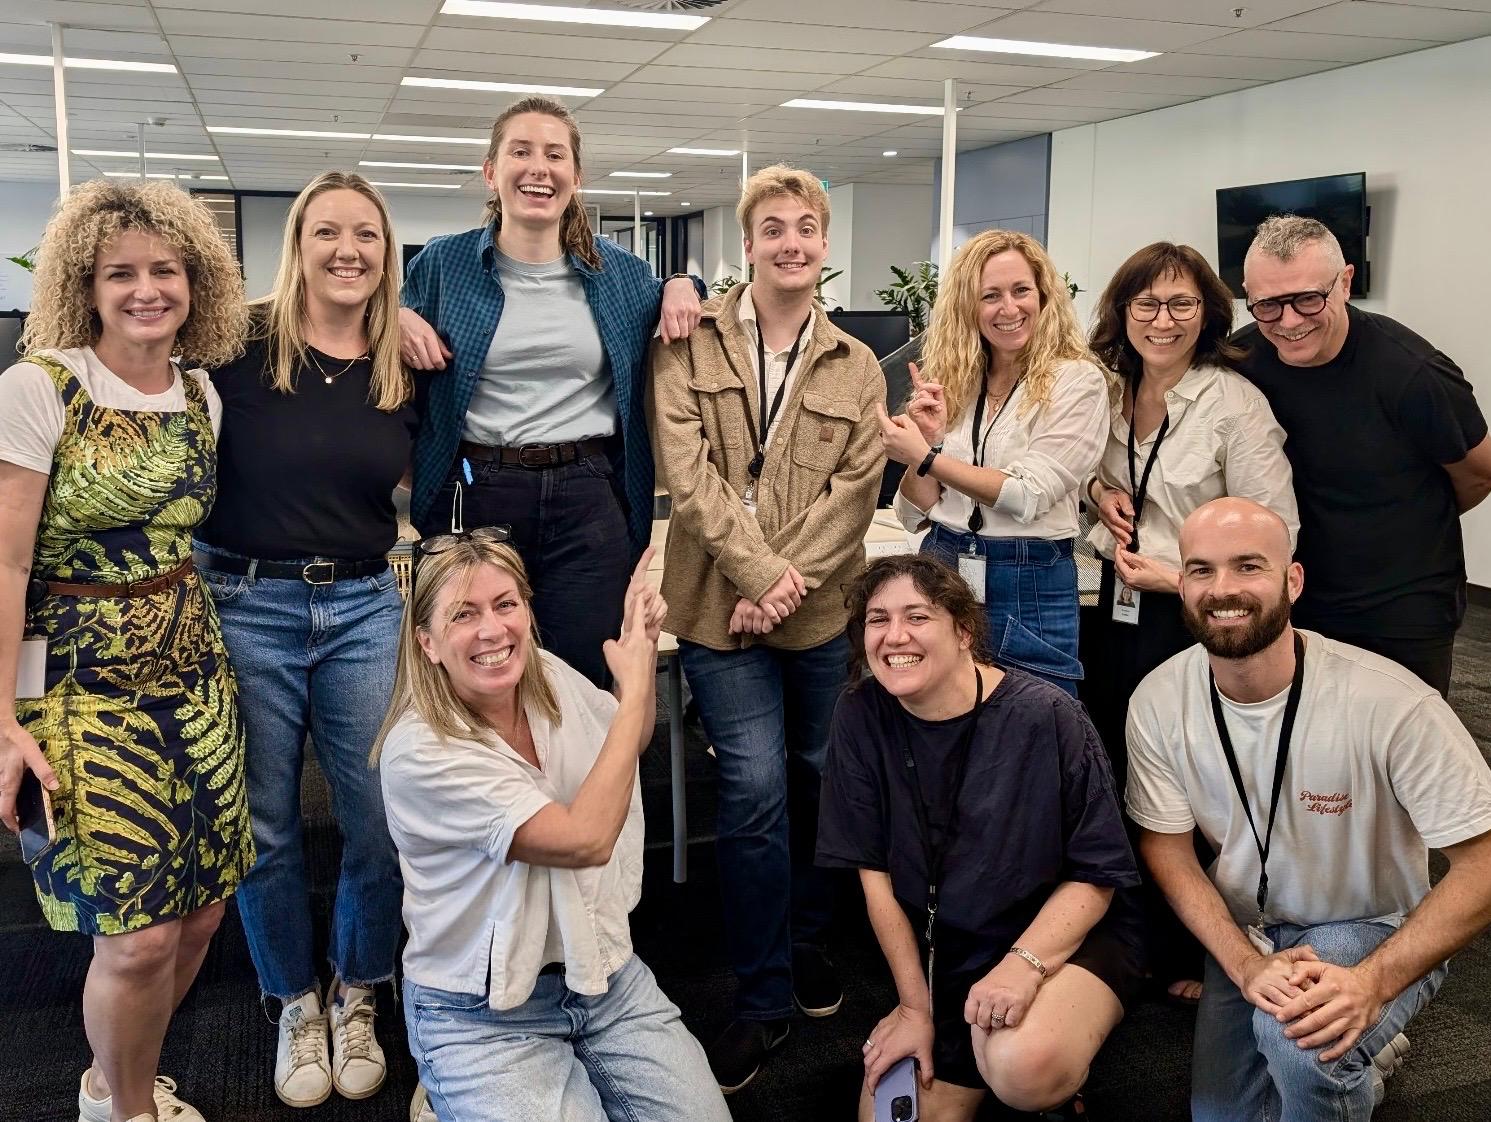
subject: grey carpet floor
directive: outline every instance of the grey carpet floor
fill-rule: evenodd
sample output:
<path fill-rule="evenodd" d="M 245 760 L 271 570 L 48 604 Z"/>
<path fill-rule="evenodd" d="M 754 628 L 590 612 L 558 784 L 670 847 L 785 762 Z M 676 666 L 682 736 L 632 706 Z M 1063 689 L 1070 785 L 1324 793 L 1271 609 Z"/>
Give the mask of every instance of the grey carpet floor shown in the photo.
<path fill-rule="evenodd" d="M 376 1097 L 358 1104 L 333 1098 L 323 1106 L 299 1113 L 281 1105 L 272 1092 L 275 1032 L 260 1006 L 241 927 L 231 910 L 192 992 L 170 1028 L 161 1065 L 211 1122 L 341 1122 L 403 1119 L 415 1074 L 403 1043 L 401 1013 L 388 993 L 380 1000 L 379 1035 L 390 1061 L 389 1083 Z M 79 999 L 90 952 L 87 939 L 46 931 L 28 877 L 7 835 L 0 843 L 0 1110 L 0 1122 L 72 1122 L 79 1076 L 88 1059 Z M 684 886 L 671 883 L 668 850 L 666 726 L 660 719 L 657 743 L 644 764 L 644 791 L 649 817 L 649 846 L 643 902 L 632 918 L 637 947 L 700 1038 L 709 1039 L 728 1020 L 732 984 L 722 956 L 717 883 L 712 870 L 712 761 L 696 734 L 689 741 L 692 876 Z M 846 1005 L 834 1018 L 800 1022 L 755 1083 L 729 1101 L 736 1122 L 817 1122 L 852 1118 L 859 1073 L 859 1043 L 895 998 L 851 883 L 846 883 L 833 947 L 846 984 Z M 1414 1049 L 1376 1117 L 1382 1122 L 1488 1122 L 1491 1118 L 1491 936 L 1484 935 L 1454 959 L 1449 979 L 1432 1005 L 1410 1026 Z M 1094 1064 L 1087 1092 L 1092 1119 L 1179 1122 L 1186 1117 L 1191 1014 L 1165 1004 L 1145 1001 L 1120 1025 Z M 1453 705 L 1483 748 L 1491 753 L 1491 609 L 1473 609 L 1458 642 Z M 313 914 L 324 940 L 339 847 L 320 777 L 310 769 L 306 782 L 307 850 L 313 881 Z"/>

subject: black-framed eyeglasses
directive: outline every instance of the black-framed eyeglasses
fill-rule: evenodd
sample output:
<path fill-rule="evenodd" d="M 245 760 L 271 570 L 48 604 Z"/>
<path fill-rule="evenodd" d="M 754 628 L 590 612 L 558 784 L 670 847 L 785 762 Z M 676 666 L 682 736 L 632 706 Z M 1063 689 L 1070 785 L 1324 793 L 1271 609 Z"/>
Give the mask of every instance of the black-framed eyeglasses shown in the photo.
<path fill-rule="evenodd" d="M 411 562 L 410 581 L 410 599 L 413 600 L 419 568 L 423 559 L 445 552 L 466 540 L 490 544 L 507 543 L 511 538 L 511 527 L 506 525 L 494 525 L 427 536 L 415 543 Z"/>
<path fill-rule="evenodd" d="M 1246 305 L 1247 310 L 1258 323 L 1273 323 L 1281 319 L 1286 306 L 1291 307 L 1299 316 L 1310 317 L 1320 314 L 1324 309 L 1331 293 L 1339 282 L 1345 270 L 1341 270 L 1325 291 L 1306 291 L 1262 299 Z"/>
<path fill-rule="evenodd" d="M 1166 300 L 1149 297 L 1137 297 L 1127 301 L 1128 312 L 1137 322 L 1153 322 L 1157 317 L 1161 308 L 1166 309 L 1171 319 L 1177 322 L 1183 322 L 1194 318 L 1198 313 L 1203 303 L 1199 297 L 1189 296 L 1177 296 Z"/>

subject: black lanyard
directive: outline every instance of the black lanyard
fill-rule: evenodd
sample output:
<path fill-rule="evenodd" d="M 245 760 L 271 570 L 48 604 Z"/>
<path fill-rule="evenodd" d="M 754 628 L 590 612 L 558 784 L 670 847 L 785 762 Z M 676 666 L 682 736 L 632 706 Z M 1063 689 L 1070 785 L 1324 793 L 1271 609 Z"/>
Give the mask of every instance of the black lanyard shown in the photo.
<path fill-rule="evenodd" d="M 1264 836 L 1260 839 L 1226 723 L 1214 676 L 1209 669 L 1209 681 L 1212 711 L 1224 755 L 1255 840 L 1260 858 L 1260 875 L 1257 892 L 1260 927 L 1263 922 L 1268 893 L 1267 863 L 1293 728 L 1301 698 L 1304 675 L 1304 640 L 1297 630 L 1294 636 L 1295 670 L 1285 708 L 1277 751 L 1268 822 Z"/>
<path fill-rule="evenodd" d="M 902 729 L 906 739 L 903 749 L 905 765 L 914 796 L 913 807 L 920 837 L 927 863 L 928 886 L 926 903 L 927 917 L 926 938 L 930 949 L 933 941 L 933 930 L 938 907 L 938 895 L 947 856 L 957 831 L 959 817 L 959 802 L 966 775 L 972 744 L 984 698 L 982 677 L 975 665 L 976 687 L 975 706 L 965 718 L 952 758 L 954 781 L 952 791 L 952 801 L 946 824 L 938 840 L 934 843 L 924 794 L 910 743 L 910 733 L 904 713 L 901 713 Z"/>
<path fill-rule="evenodd" d="M 986 387 L 981 387 L 975 407 L 973 416 L 971 438 L 973 447 L 971 457 L 973 466 L 982 467 L 987 440 L 1007 407 L 1011 402 L 1023 379 L 1023 375 L 1017 378 L 986 429 L 982 425 L 986 396 Z M 984 521 L 978 501 L 973 499 L 974 507 L 969 520 L 969 530 L 976 534 L 982 528 Z"/>
<path fill-rule="evenodd" d="M 1139 525 L 1146 502 L 1151 472 L 1155 464 L 1163 441 L 1169 429 L 1170 419 L 1167 412 L 1158 431 L 1141 475 L 1136 484 L 1136 442 L 1135 427 L 1137 420 L 1137 385 L 1133 394 L 1133 410 L 1127 438 L 1128 472 L 1134 512 L 1131 539 L 1127 549 L 1136 554 L 1139 550 Z"/>
<path fill-rule="evenodd" d="M 781 407 L 790 374 L 799 354 L 805 333 L 813 318 L 811 308 L 788 354 L 784 376 L 773 398 L 768 412 L 766 401 L 767 393 L 767 372 L 764 333 L 758 320 L 757 327 L 757 351 L 760 392 L 758 402 L 760 413 L 760 421 L 756 436 L 756 453 L 746 468 L 753 479 L 759 478 L 764 466 L 764 449 L 770 429 Z"/>

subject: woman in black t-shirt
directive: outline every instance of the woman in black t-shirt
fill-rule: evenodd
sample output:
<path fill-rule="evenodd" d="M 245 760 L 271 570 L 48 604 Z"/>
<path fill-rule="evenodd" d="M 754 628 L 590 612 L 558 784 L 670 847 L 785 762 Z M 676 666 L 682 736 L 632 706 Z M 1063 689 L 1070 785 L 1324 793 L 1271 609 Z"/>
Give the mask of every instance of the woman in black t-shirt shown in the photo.
<path fill-rule="evenodd" d="M 329 171 L 307 185 L 290 209 L 274 292 L 256 304 L 247 354 L 212 375 L 223 404 L 217 503 L 199 533 L 195 560 L 213 594 L 240 690 L 247 733 L 246 787 L 258 859 L 238 891 L 239 910 L 262 991 L 282 1001 L 274 1090 L 287 1105 L 303 1107 L 323 1102 L 334 1089 L 349 1100 L 370 1097 L 384 1082 L 386 1066 L 373 1031 L 374 985 L 392 978 L 400 927 L 401 877 L 387 829 L 378 774 L 366 762 L 391 695 L 402 603 L 386 555 L 398 537 L 393 492 L 407 471 L 417 419 L 411 405 L 412 387 L 397 350 L 398 266 L 388 210 L 379 192 L 360 176 Z M 342 842 L 341 866 L 326 953 L 334 973 L 323 1004 L 304 851 L 300 782 L 308 734 L 328 783 Z"/>
<path fill-rule="evenodd" d="M 1120 1019 L 1142 973 L 1132 889 L 1140 879 L 1121 821 L 1106 756 L 1082 708 L 1064 692 L 1033 676 L 984 661 L 985 615 L 959 575 L 931 557 L 900 556 L 876 560 L 850 590 L 850 637 L 873 675 L 841 697 L 832 728 L 818 832 L 818 864 L 858 868 L 873 927 L 895 980 L 899 1005 L 877 1025 L 864 1044 L 865 1082 L 858 1109 L 862 1122 L 872 1118 L 874 1085 L 895 1062 L 912 1055 L 920 1062 L 924 1115 L 972 1120 L 989 1088 L 1008 1106 L 1027 1111 L 1053 1110 L 1078 1093 L 1097 1049 Z M 928 925 L 935 883 L 936 919 Z"/>

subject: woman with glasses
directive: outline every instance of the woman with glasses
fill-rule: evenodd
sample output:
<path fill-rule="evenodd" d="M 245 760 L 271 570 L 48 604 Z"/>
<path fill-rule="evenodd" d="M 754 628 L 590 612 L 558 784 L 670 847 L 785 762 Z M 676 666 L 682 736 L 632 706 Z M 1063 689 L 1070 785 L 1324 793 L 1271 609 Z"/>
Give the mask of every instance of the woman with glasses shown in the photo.
<path fill-rule="evenodd" d="M 921 549 L 959 569 L 985 605 L 995 660 L 1041 675 L 1074 695 L 1084 670 L 1078 659 L 1078 590 L 1073 545 L 1078 529 L 1078 491 L 1097 463 L 1109 422 L 1110 386 L 1080 331 L 1065 283 L 1041 245 L 1027 234 L 995 229 L 975 236 L 958 251 L 939 293 L 920 373 L 913 367 L 914 392 L 905 415 L 881 422 L 887 457 L 908 466 L 894 505 L 908 531 L 931 524 Z"/>
<path fill-rule="evenodd" d="M 1088 538 L 1103 561 L 1096 629 L 1084 647 L 1090 672 L 1083 695 L 1112 760 L 1119 791 L 1124 789 L 1127 770 L 1125 727 L 1129 698 L 1145 675 L 1194 642 L 1181 617 L 1178 533 L 1185 518 L 1200 505 L 1226 494 L 1254 499 L 1278 514 L 1295 534 L 1298 524 L 1290 467 L 1283 451 L 1284 436 L 1261 393 L 1233 369 L 1241 353 L 1228 341 L 1233 315 L 1231 294 L 1203 257 L 1191 247 L 1162 242 L 1140 249 L 1120 266 L 1101 295 L 1091 348 L 1122 379 L 1122 407 L 1113 417 L 1099 469 L 1087 484 L 1087 496 L 1098 521 Z M 1152 959 L 1171 996 L 1189 1003 L 1199 996 L 1199 951 L 1156 894 L 1152 902 Z"/>
<path fill-rule="evenodd" d="M 213 594 L 243 698 L 247 737 L 247 791 L 258 858 L 239 891 L 238 908 L 263 995 L 280 1001 L 274 1092 L 290 1107 L 312 1107 L 336 1092 L 346 1099 L 366 1099 L 381 1088 L 387 1068 L 374 1032 L 374 986 L 392 978 L 400 929 L 399 863 L 386 829 L 377 775 L 366 767 L 367 756 L 391 693 L 402 604 L 386 555 L 399 535 L 392 492 L 407 470 L 417 419 L 411 404 L 412 384 L 399 356 L 396 246 L 386 205 L 378 190 L 357 174 L 325 172 L 310 183 L 290 207 L 274 291 L 254 305 L 247 353 L 212 374 L 224 404 L 217 504 L 197 535 L 196 562 Z M 301 780 L 308 735 L 330 789 L 332 809 L 341 838 L 341 860 L 326 947 L 317 946 L 301 811 Z M 333 974 L 323 996 L 318 967 L 324 956 Z"/>
<path fill-rule="evenodd" d="M 727 1122 L 728 1116 L 702 1050 L 631 946 L 628 914 L 641 896 L 643 828 L 637 761 L 651 740 L 655 714 L 656 647 L 667 606 L 646 579 L 652 551 L 646 549 L 625 590 L 621 635 L 603 644 L 615 693 L 603 692 L 540 645 L 531 612 L 532 593 L 523 563 L 499 529 L 425 539 L 402 627 L 395 694 L 373 756 L 381 771 L 388 818 L 405 873 L 404 1005 L 409 1041 L 431 1104 L 441 1122 L 487 1122 L 492 1119 L 645 1120 L 652 1122 Z"/>
<path fill-rule="evenodd" d="M 651 538 L 654 466 L 644 405 L 646 356 L 655 328 L 666 342 L 687 336 L 699 320 L 703 284 L 680 274 L 659 281 L 644 260 L 593 234 L 582 198 L 581 134 L 572 113 L 551 98 L 527 97 L 507 108 L 494 123 L 483 169 L 490 195 L 481 227 L 433 240 L 411 261 L 403 292 L 404 356 L 414 369 L 444 371 L 431 379 L 413 466 L 412 519 L 422 533 L 493 524 L 510 524 L 513 543 L 534 575 L 534 608 L 546 642 L 561 658 L 599 684 L 606 672 L 601 643 L 616 632 L 629 567 Z"/>

